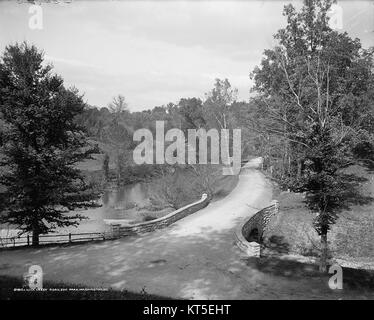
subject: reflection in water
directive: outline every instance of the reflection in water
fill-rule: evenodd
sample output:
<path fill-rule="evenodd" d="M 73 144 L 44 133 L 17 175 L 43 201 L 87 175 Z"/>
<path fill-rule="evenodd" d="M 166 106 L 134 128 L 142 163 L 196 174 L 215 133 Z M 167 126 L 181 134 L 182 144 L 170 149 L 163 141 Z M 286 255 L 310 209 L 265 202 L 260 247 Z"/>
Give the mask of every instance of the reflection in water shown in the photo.
<path fill-rule="evenodd" d="M 115 190 L 110 190 L 105 192 L 102 198 L 102 202 L 104 206 L 108 207 L 109 206 L 114 206 L 125 207 L 130 204 L 135 203 L 141 205 L 148 201 L 148 192 L 150 187 L 149 184 L 143 183 L 135 183 L 135 184 L 124 186 L 119 188 Z"/>
<path fill-rule="evenodd" d="M 100 232 L 108 229 L 108 226 L 104 223 L 103 219 L 124 219 L 135 220 L 139 219 L 139 215 L 136 209 L 149 204 L 149 196 L 151 187 L 150 184 L 144 183 L 136 183 L 134 184 L 120 187 L 116 189 L 105 191 L 100 201 L 101 207 L 72 212 L 72 214 L 76 214 L 78 212 L 89 219 L 82 220 L 78 227 L 69 227 L 61 229 L 60 233 L 66 233 L 70 232 L 74 233 L 83 232 Z"/>

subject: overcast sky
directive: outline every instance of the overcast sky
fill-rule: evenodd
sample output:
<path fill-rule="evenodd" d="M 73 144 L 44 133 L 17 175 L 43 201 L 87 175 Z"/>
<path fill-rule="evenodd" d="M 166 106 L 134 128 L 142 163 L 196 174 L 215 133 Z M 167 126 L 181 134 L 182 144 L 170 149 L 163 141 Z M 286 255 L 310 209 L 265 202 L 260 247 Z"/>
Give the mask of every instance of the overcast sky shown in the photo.
<path fill-rule="evenodd" d="M 246 101 L 249 97 L 250 82 L 249 73 L 261 60 L 263 50 L 274 45 L 272 36 L 285 22 L 282 12 L 283 5 L 291 1 L 106 1 L 75 1 L 69 4 L 42 4 L 43 12 L 43 30 L 33 30 L 29 28 L 29 11 L 30 4 L 5 1 L 0 3 L 0 51 L 8 44 L 25 40 L 32 42 L 45 51 L 47 60 L 53 63 L 56 72 L 62 75 L 67 85 L 74 85 L 84 94 L 87 102 L 98 107 L 106 106 L 116 94 L 124 94 L 132 111 L 146 109 L 171 102 L 176 102 L 183 97 L 204 97 L 204 93 L 211 89 L 215 78 L 228 78 L 233 86 L 239 89 L 239 98 Z M 365 47 L 374 45 L 374 4 L 370 1 L 340 1 L 343 11 L 343 27 L 353 36 L 361 39 Z M 296 6 L 300 5 L 300 1 L 292 1 Z"/>

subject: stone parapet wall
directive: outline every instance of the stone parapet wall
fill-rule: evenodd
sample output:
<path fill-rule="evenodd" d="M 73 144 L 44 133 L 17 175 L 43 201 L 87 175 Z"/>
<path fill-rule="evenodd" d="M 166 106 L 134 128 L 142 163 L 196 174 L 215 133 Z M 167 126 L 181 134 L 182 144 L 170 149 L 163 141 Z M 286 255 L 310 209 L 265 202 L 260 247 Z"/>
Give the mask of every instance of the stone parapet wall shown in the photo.
<path fill-rule="evenodd" d="M 134 235 L 155 231 L 155 230 L 164 228 L 181 219 L 200 210 L 208 205 L 210 201 L 210 199 L 207 194 L 203 194 L 200 200 L 172 212 L 165 216 L 151 221 L 143 222 L 135 224 L 129 224 L 128 220 L 104 220 L 107 224 L 111 225 L 113 232 L 119 237 L 123 236 Z"/>
<path fill-rule="evenodd" d="M 279 210 L 279 206 L 278 201 L 274 200 L 271 205 L 262 209 L 256 213 L 237 229 L 235 233 L 236 242 L 237 246 L 249 256 L 255 256 L 259 257 L 261 253 L 261 244 L 263 235 L 269 223 L 271 218 L 277 214 Z M 257 239 L 250 239 L 255 231 Z"/>

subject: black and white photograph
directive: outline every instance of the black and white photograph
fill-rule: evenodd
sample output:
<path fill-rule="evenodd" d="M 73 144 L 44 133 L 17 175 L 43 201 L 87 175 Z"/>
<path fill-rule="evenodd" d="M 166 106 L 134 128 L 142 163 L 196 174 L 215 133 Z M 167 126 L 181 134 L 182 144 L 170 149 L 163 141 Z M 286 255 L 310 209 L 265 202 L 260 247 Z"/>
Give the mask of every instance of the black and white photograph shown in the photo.
<path fill-rule="evenodd" d="M 374 1 L 346 0 L 40 0 L 0 1 L 0 300 L 138 300 L 123 304 L 136 309 L 139 318 L 233 319 L 237 311 L 235 301 L 266 300 L 374 300 Z"/>

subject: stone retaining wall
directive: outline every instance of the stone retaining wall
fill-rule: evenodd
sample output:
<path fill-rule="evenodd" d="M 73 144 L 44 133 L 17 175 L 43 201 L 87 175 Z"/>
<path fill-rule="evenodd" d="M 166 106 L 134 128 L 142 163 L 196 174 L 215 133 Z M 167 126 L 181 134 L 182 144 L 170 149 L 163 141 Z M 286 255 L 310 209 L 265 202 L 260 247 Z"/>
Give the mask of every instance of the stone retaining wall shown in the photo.
<path fill-rule="evenodd" d="M 256 213 L 249 219 L 235 232 L 236 242 L 237 246 L 249 256 L 254 256 L 259 257 L 261 254 L 261 244 L 264 232 L 271 218 L 278 213 L 279 209 L 278 201 L 274 200 L 272 205 L 264 208 Z"/>
<path fill-rule="evenodd" d="M 129 224 L 128 220 L 104 220 L 106 223 L 111 225 L 113 231 L 118 237 L 132 235 L 140 234 L 153 231 L 164 228 L 181 219 L 200 210 L 208 205 L 210 201 L 210 199 L 207 194 L 203 194 L 200 200 L 191 204 L 174 211 L 163 217 L 150 221 L 134 224 Z"/>

